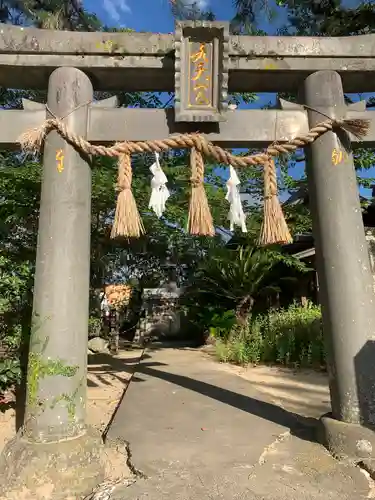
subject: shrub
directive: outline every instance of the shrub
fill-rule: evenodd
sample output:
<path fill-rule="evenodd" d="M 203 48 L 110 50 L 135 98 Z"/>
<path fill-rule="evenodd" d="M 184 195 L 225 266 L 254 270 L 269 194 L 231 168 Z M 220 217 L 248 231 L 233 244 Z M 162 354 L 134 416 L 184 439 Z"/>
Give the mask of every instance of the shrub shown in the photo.
<path fill-rule="evenodd" d="M 262 354 L 263 339 L 259 331 L 255 328 L 251 329 L 246 324 L 245 326 L 235 325 L 232 329 L 228 340 L 223 339 L 219 339 L 216 344 L 216 354 L 220 361 L 225 362 L 230 362 L 242 365 L 250 363 L 256 364 L 260 362 Z"/>
<path fill-rule="evenodd" d="M 201 338 L 203 342 L 210 338 L 215 340 L 220 339 L 227 341 L 232 328 L 236 322 L 235 310 L 223 310 L 223 308 L 218 305 L 214 306 L 210 306 L 206 304 L 190 304 L 181 310 L 185 310 L 190 323 L 189 328 L 189 336 L 191 339 L 193 335 Z"/>
<path fill-rule="evenodd" d="M 268 324 L 264 325 L 263 329 L 264 333 L 264 341 L 262 361 L 282 363 L 287 365 L 292 364 L 299 366 L 321 366 L 325 361 L 325 357 L 320 307 L 310 303 L 303 307 L 294 303 L 288 309 L 284 310 L 276 311 L 268 316 Z"/>
<path fill-rule="evenodd" d="M 94 316 L 90 316 L 89 318 L 88 327 L 88 337 L 91 338 L 96 337 L 100 337 L 102 328 L 102 319 Z"/>
<path fill-rule="evenodd" d="M 305 308 L 295 303 L 288 308 L 270 312 L 265 315 L 260 315 L 243 327 L 234 327 L 229 338 L 226 342 L 222 340 L 217 343 L 216 350 L 218 358 L 222 361 L 240 364 L 267 362 L 298 366 L 308 366 L 321 367 L 325 362 L 325 355 L 321 319 L 320 307 L 309 302 Z"/>
<path fill-rule="evenodd" d="M 18 384 L 21 378 L 21 371 L 19 359 L 10 358 L 12 359 L 8 359 L 0 360 L 0 395 L 6 390 L 15 385 Z"/>
<path fill-rule="evenodd" d="M 209 333 L 212 338 L 219 339 L 228 340 L 230 334 L 236 322 L 236 318 L 235 311 L 229 310 L 222 313 L 214 313 L 211 318 L 209 324 Z"/>

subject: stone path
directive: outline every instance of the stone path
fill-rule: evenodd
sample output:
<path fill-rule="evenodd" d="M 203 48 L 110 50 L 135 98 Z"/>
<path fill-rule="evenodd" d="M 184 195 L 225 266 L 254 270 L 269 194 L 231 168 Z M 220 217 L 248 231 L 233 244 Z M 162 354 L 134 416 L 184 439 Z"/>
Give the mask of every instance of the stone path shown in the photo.
<path fill-rule="evenodd" d="M 111 500 L 201 500 L 206 498 L 211 500 L 302 500 L 360 500 L 372 497 L 371 482 L 360 469 L 339 464 L 321 446 L 314 442 L 313 419 L 300 416 L 273 404 L 264 393 L 257 391 L 251 382 L 220 368 L 217 363 L 195 350 L 149 349 L 135 374 L 108 433 L 109 440 L 126 440 L 129 454 L 128 463 L 139 479 L 129 488 L 119 488 L 111 495 Z"/>

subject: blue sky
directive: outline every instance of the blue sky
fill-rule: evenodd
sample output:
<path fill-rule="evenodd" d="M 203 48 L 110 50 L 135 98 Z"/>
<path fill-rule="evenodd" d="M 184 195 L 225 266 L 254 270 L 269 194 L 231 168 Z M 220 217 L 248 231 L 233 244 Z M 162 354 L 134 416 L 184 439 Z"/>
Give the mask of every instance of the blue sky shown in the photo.
<path fill-rule="evenodd" d="M 111 26 L 132 28 L 136 31 L 156 32 L 165 33 L 174 32 L 174 20 L 169 5 L 169 0 L 84 0 L 84 5 L 87 10 L 96 14 L 103 23 Z M 263 16 L 259 16 L 258 27 L 271 35 L 276 34 L 278 28 L 286 23 L 286 14 L 284 9 L 276 7 L 274 0 L 270 0 L 270 4 L 276 15 L 271 22 L 265 11 Z M 205 8 L 211 8 L 215 13 L 217 20 L 229 20 L 234 16 L 233 0 L 196 0 Z M 275 95 L 265 94 L 260 94 L 258 99 L 254 104 L 240 107 L 255 108 L 260 108 L 275 98 Z M 375 177 L 375 169 L 374 168 L 362 174 L 365 177 Z M 359 2 L 356 0 L 347 0 L 343 3 L 352 6 Z M 367 190 L 361 189 L 361 194 L 365 196 L 371 196 L 371 191 Z M 299 177 L 302 172 L 302 168 L 301 170 L 292 172 L 292 176 Z M 184 0 L 191 3 L 195 0 Z M 370 97 L 363 95 L 362 99 Z"/>
<path fill-rule="evenodd" d="M 107 24 L 117 26 L 124 26 L 139 31 L 149 31 L 166 33 L 174 31 L 174 21 L 169 6 L 168 0 L 85 0 L 84 5 L 90 12 L 95 12 L 102 21 Z M 204 7 L 210 7 L 215 13 L 218 20 L 229 20 L 233 17 L 234 11 L 232 4 L 232 0 L 197 0 Z M 284 9 L 277 9 L 278 18 L 270 25 L 265 14 L 263 19 L 260 19 L 259 27 L 270 33 L 275 31 L 285 18 Z M 192 2 L 194 0 L 186 0 L 186 3 Z"/>

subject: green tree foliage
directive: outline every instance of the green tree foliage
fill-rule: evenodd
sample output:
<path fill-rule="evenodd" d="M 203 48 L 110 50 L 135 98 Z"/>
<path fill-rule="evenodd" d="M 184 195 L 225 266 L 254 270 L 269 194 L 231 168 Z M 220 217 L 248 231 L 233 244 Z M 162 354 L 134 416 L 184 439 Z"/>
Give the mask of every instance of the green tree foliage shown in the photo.
<path fill-rule="evenodd" d="M 31 24 L 39 28 L 64 30 L 75 31 L 97 31 L 101 29 L 101 24 L 96 15 L 87 12 L 84 8 L 82 0 L 2 0 L 0 6 L 0 22 L 18 25 L 27 25 Z"/>
<path fill-rule="evenodd" d="M 31 313 L 32 293 L 40 190 L 40 170 L 39 165 L 33 162 L 22 162 L 15 154 L 8 154 L 1 157 L 0 166 L 0 194 L 1 198 L 0 215 L 0 347 L 16 353 L 5 361 L 0 359 L 0 391 L 8 384 L 16 381 L 20 374 L 18 360 L 23 350 L 27 348 L 27 342 Z"/>
<path fill-rule="evenodd" d="M 154 159 L 149 155 L 138 155 L 133 158 L 133 190 L 148 234 L 138 241 L 111 241 L 110 236 L 111 222 L 113 218 L 116 198 L 115 190 L 117 167 L 113 159 L 99 157 L 94 159 L 92 169 L 91 292 L 102 287 L 104 283 L 116 280 L 122 281 L 137 278 L 141 286 L 156 286 L 168 273 L 166 263 L 174 265 L 183 279 L 187 280 L 194 266 L 206 256 L 207 251 L 212 245 L 223 244 L 219 236 L 212 241 L 206 238 L 191 237 L 186 231 L 189 191 L 189 159 L 186 151 L 176 151 L 161 156 L 162 165 L 168 177 L 171 196 L 165 216 L 159 220 L 148 208 L 151 175 L 149 168 Z M 0 342 L 11 348 L 18 348 L 27 342 L 32 303 L 32 292 L 41 183 L 41 166 L 38 159 L 33 160 L 18 153 L 6 152 L 0 156 L 0 271 L 1 275 L 0 296 Z M 116 31 L 116 29 L 103 26 L 95 16 L 85 12 L 81 1 L 57 2 L 53 0 L 26 0 L 21 2 L 5 1 L 1 3 L 0 21 L 22 25 L 32 25 L 42 28 L 74 30 L 99 30 Z M 225 194 L 223 178 L 215 170 L 215 165 L 206 165 L 207 194 L 214 218 L 219 227 L 226 225 L 227 204 L 224 200 Z M 47 94 L 43 91 L 15 91 L 8 89 L 0 89 L 0 104 L 7 109 L 21 109 L 22 97 L 45 102 Z M 118 93 L 120 106 L 162 107 L 160 96 L 156 93 Z M 8 377 L 12 372 L 4 362 L 2 374 Z M 96 93 L 95 98 L 107 98 L 111 93 Z"/>
<path fill-rule="evenodd" d="M 203 262 L 199 266 L 193 283 L 188 291 L 187 300 L 196 307 L 200 318 L 205 314 L 204 321 L 209 322 L 204 326 L 211 326 L 210 322 L 220 309 L 224 311 L 233 311 L 238 322 L 243 324 L 250 316 L 257 301 L 280 291 L 280 284 L 286 275 L 291 280 L 293 272 L 297 274 L 307 271 L 306 266 L 296 258 L 281 253 L 275 248 L 262 248 L 257 246 L 251 236 L 245 245 L 235 249 L 221 248 L 215 248 L 207 254 L 208 258 Z M 204 304 L 206 312 L 201 311 Z"/>
<path fill-rule="evenodd" d="M 349 36 L 373 33 L 375 28 L 375 6 L 373 1 L 360 1 L 350 5 L 340 0 L 288 0 L 280 3 L 283 8 L 287 10 L 288 20 L 288 25 L 283 28 L 281 32 L 296 33 L 301 35 L 338 36 Z"/>
<path fill-rule="evenodd" d="M 184 0 L 169 0 L 170 5 L 172 13 L 176 19 L 181 20 L 214 20 L 214 14 L 212 10 L 203 11 L 200 7 L 198 1 L 187 2 Z"/>
<path fill-rule="evenodd" d="M 357 2 L 349 7 L 340 0 L 290 0 L 279 3 L 287 12 L 289 23 L 278 32 L 283 35 L 293 34 L 307 36 L 349 36 L 373 33 L 375 28 L 375 2 Z M 375 180 L 370 177 L 364 177 L 363 173 L 369 170 L 374 166 L 375 160 L 374 150 L 370 149 L 359 148 L 354 151 L 354 162 L 357 173 L 357 180 L 360 187 L 369 188 Z M 283 174 L 284 181 L 290 189 L 306 189 L 306 179 L 304 176 L 297 184 L 288 173 L 284 165 Z M 305 159 L 302 151 L 293 156 L 289 168 L 298 167 Z M 347 103 L 351 103 L 356 98 L 361 98 L 361 95 L 355 96 L 345 96 Z M 370 98 L 367 102 L 367 108 L 374 107 L 374 98 Z"/>

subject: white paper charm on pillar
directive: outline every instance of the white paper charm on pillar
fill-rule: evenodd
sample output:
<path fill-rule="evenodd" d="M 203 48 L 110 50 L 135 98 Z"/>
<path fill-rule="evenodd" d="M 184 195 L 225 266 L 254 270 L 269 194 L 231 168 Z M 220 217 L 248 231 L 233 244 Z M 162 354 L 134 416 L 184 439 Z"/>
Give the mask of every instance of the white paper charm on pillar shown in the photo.
<path fill-rule="evenodd" d="M 151 182 L 151 186 L 152 190 L 150 199 L 149 204 L 149 208 L 153 210 L 158 217 L 160 218 L 165 210 L 166 201 L 170 197 L 170 193 L 166 185 L 168 180 L 161 167 L 159 161 L 159 153 L 155 152 L 155 161 L 150 168 L 150 170 L 153 175 Z"/>
<path fill-rule="evenodd" d="M 229 211 L 228 218 L 230 222 L 230 230 L 233 231 L 236 225 L 242 228 L 242 232 L 247 233 L 246 223 L 245 222 L 246 218 L 245 214 L 243 210 L 239 189 L 240 181 L 236 172 L 234 168 L 230 164 L 230 176 L 227 182 L 227 189 L 226 200 L 230 203 L 230 207 Z"/>

